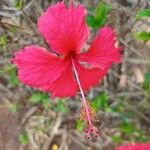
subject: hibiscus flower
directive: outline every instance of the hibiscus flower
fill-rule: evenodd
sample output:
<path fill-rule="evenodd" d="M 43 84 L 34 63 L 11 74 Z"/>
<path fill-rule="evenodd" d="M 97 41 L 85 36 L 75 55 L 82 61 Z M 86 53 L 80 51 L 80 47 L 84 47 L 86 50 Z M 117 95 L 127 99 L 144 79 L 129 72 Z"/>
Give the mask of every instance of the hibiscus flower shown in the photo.
<path fill-rule="evenodd" d="M 135 143 L 137 144 L 134 143 L 126 145 L 122 145 L 117 148 L 116 150 L 150 150 L 150 142 L 146 143 L 142 143 L 144 144 L 140 143 Z"/>
<path fill-rule="evenodd" d="M 90 32 L 88 27 L 85 22 L 86 10 L 83 5 L 79 4 L 76 7 L 72 1 L 69 7 L 67 8 L 63 1 L 49 7 L 39 18 L 38 21 L 38 31 L 42 34 L 46 41 L 49 45 L 53 51 L 49 51 L 42 47 L 36 46 L 27 46 L 25 47 L 15 54 L 14 62 L 18 69 L 18 76 L 21 82 L 25 84 L 41 90 L 43 91 L 50 92 L 52 97 L 70 97 L 75 96 L 78 90 L 80 91 L 82 96 L 83 110 L 85 114 L 84 120 L 87 122 L 88 126 L 86 130 L 88 136 L 92 131 L 97 137 L 95 128 L 92 123 L 92 116 L 93 112 L 88 104 L 84 95 L 84 91 L 88 90 L 92 86 L 98 85 L 99 82 L 107 72 L 113 62 L 119 63 L 121 56 L 120 52 L 120 48 L 115 48 L 115 33 L 111 28 L 106 26 L 100 29 L 97 34 L 88 50 L 83 53 L 83 49 Z"/>

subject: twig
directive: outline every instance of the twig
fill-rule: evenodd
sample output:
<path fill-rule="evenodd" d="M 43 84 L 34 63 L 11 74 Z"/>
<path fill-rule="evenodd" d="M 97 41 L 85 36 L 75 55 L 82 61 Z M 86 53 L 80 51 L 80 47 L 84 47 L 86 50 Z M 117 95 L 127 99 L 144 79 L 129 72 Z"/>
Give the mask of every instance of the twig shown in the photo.
<path fill-rule="evenodd" d="M 123 39 L 119 39 L 119 40 L 122 44 L 128 48 L 130 49 L 128 50 L 130 50 L 136 54 L 137 56 L 141 57 L 141 54 L 136 50 L 132 47 L 127 44 Z"/>
<path fill-rule="evenodd" d="M 132 64 L 143 65 L 150 65 L 150 61 L 148 60 L 139 59 L 129 58 L 131 59 L 126 58 L 125 60 L 124 58 L 124 61 Z"/>
<path fill-rule="evenodd" d="M 134 107 L 130 105 L 127 104 L 129 103 L 124 103 L 126 107 L 132 110 L 139 116 L 145 120 L 146 122 L 150 123 L 150 118 L 149 118 L 139 111 Z"/>
<path fill-rule="evenodd" d="M 73 141 L 77 144 L 83 149 L 87 149 L 87 146 L 82 143 L 83 139 L 80 135 L 80 138 L 77 133 L 78 132 L 73 132 L 78 136 L 76 137 L 71 134 L 69 134 L 69 135 L 72 140 Z M 78 140 L 79 139 L 81 140 Z"/>
<path fill-rule="evenodd" d="M 25 129 L 28 135 L 31 146 L 32 144 L 32 149 L 37 150 L 39 149 L 37 144 L 36 143 L 33 138 L 33 134 L 30 129 L 27 128 Z"/>
<path fill-rule="evenodd" d="M 35 106 L 33 107 L 28 111 L 27 111 L 23 117 L 23 119 L 21 121 L 22 125 L 25 124 L 25 123 L 31 115 L 32 115 L 37 111 L 38 107 L 39 106 Z"/>
<path fill-rule="evenodd" d="M 5 94 L 8 98 L 9 97 L 14 100 L 19 100 L 19 96 L 18 96 L 12 92 L 12 91 L 7 88 L 2 84 L 0 82 L 0 88 L 1 94 L 2 92 L 4 96 Z"/>
<path fill-rule="evenodd" d="M 133 87 L 139 90 L 143 90 L 133 82 L 131 80 L 127 80 L 127 83 Z M 110 73 L 116 77 L 120 80 L 120 76 L 111 70 L 110 69 Z"/>
<path fill-rule="evenodd" d="M 20 16 L 23 12 L 20 10 L 15 13 L 5 13 L 1 11 L 0 12 L 0 17 L 4 17 L 9 18 L 16 17 Z M 31 1 L 24 6 L 23 9 L 25 11 L 33 4 L 35 0 L 33 0 Z"/>
<path fill-rule="evenodd" d="M 62 121 L 62 117 L 63 116 L 59 115 L 56 121 L 53 129 L 51 130 L 49 139 L 48 140 L 44 145 L 42 149 L 43 150 L 49 150 L 49 147 L 54 137 L 58 131 L 59 126 L 60 127 Z"/>
<path fill-rule="evenodd" d="M 66 143 L 67 135 L 67 131 L 65 127 L 65 129 L 62 137 L 62 141 L 60 145 L 59 150 L 68 150 L 68 145 Z"/>

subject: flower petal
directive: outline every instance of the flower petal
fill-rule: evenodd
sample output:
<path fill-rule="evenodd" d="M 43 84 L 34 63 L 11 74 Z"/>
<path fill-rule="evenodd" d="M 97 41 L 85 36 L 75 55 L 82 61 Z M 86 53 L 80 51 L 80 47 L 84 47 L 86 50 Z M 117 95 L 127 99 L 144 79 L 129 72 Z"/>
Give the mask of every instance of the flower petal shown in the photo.
<path fill-rule="evenodd" d="M 131 143 L 127 145 L 122 145 L 117 147 L 116 150 L 149 150 L 150 148 L 150 142 L 146 143 Z"/>
<path fill-rule="evenodd" d="M 79 79 L 81 84 L 81 88 L 82 86 L 83 90 L 87 90 L 92 87 L 98 85 L 99 82 L 104 76 L 108 70 L 109 67 L 108 67 L 103 70 L 102 70 L 98 68 L 87 68 L 80 64 L 76 61 L 75 62 L 75 66 L 78 73 Z"/>
<path fill-rule="evenodd" d="M 85 21 L 85 16 L 86 12 L 84 7 L 81 5 L 74 6 L 73 1 L 71 4 L 69 8 L 67 9 L 64 3 L 64 1 L 60 2 L 58 2 L 58 3 L 54 5 L 49 7 L 45 13 L 39 18 L 38 23 L 38 28 L 42 35 L 43 35 L 47 42 L 55 52 L 66 55 L 71 51 L 80 52 L 80 49 L 84 46 L 86 38 L 88 37 L 89 33 L 89 31 Z"/>
<path fill-rule="evenodd" d="M 18 72 L 19 79 L 25 84 L 41 89 L 43 89 L 45 85 L 49 84 L 52 82 L 53 82 L 59 78 L 64 70 L 66 70 L 66 69 L 68 65 L 68 61 L 59 58 L 55 55 L 45 49 L 41 47 L 33 46 L 28 46 L 23 49 L 15 54 L 14 62 L 17 66 L 19 71 Z"/>
<path fill-rule="evenodd" d="M 101 28 L 98 33 L 94 40 L 93 41 L 90 48 L 89 49 L 86 53 L 79 55 L 79 60 L 88 63 L 94 67 L 98 67 L 102 69 L 106 68 L 114 62 L 120 62 L 121 60 L 120 48 L 116 48 L 115 45 L 115 34 L 111 28 L 106 26 L 102 28 Z"/>
<path fill-rule="evenodd" d="M 45 85 L 45 90 L 48 91 L 52 93 L 52 97 L 66 97 L 75 96 L 78 88 L 76 81 L 73 75 L 72 68 L 71 64 L 69 64 L 67 68 L 60 77 L 59 79 L 58 79 L 54 82 L 46 86 Z"/>

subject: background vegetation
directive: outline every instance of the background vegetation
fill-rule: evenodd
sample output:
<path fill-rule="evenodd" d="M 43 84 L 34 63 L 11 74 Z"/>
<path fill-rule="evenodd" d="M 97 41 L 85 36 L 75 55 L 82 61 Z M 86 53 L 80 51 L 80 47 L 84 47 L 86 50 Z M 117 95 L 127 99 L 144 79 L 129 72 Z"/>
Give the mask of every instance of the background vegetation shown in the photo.
<path fill-rule="evenodd" d="M 105 0 L 100 2 L 96 0 L 79 0 L 88 8 L 88 13 L 86 19 L 87 23 L 91 29 L 91 36 L 89 39 L 89 43 L 99 28 L 105 24 L 112 26 L 116 30 L 118 41 L 117 45 L 123 45 L 123 62 L 118 65 L 114 65 L 98 87 L 92 89 L 86 94 L 97 114 L 97 118 L 95 120 L 95 124 L 100 132 L 100 137 L 96 140 L 91 141 L 86 139 L 83 131 L 84 125 L 79 118 L 81 106 L 80 95 L 78 95 L 73 99 L 68 98 L 64 99 L 51 100 L 47 94 L 30 88 L 21 84 L 17 78 L 17 72 L 15 66 L 11 63 L 11 59 L 14 53 L 26 45 L 36 44 L 46 46 L 44 40 L 37 31 L 36 23 L 39 16 L 50 5 L 56 3 L 56 0 L 1 0 L 0 3 L 0 150 L 75 150 L 114 150 L 117 145 L 133 142 L 143 142 L 150 141 L 150 41 L 150 9 L 148 9 L 150 5 L 149 0 Z"/>

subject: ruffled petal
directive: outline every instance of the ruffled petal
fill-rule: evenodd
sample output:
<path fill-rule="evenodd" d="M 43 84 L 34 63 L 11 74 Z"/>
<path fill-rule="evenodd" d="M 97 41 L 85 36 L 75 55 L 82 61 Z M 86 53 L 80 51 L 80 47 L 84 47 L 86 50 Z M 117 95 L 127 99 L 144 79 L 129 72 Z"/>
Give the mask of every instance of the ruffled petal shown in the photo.
<path fill-rule="evenodd" d="M 121 62 L 121 56 L 120 52 L 121 48 L 116 48 L 115 45 L 115 34 L 111 28 L 106 26 L 102 28 L 101 28 L 98 33 L 94 40 L 93 41 L 90 48 L 89 49 L 86 53 L 79 55 L 79 60 L 88 63 L 94 67 L 98 67 L 102 69 L 104 69 L 106 68 L 114 62 Z"/>
<path fill-rule="evenodd" d="M 46 85 L 51 83 L 58 79 L 61 75 L 64 70 L 66 70 L 66 69 L 68 65 L 68 61 L 59 58 L 55 55 L 52 53 L 41 47 L 33 46 L 28 46 L 23 49 L 15 54 L 15 58 L 13 60 L 14 62 L 17 66 L 18 70 L 18 74 L 19 78 L 23 83 L 31 86 L 36 88 L 43 89 Z"/>
<path fill-rule="evenodd" d="M 70 51 L 74 51 L 78 53 L 80 52 L 80 49 L 84 46 L 87 36 L 88 38 L 89 32 L 89 31 L 85 21 L 85 16 L 86 12 L 84 7 L 81 5 L 74 6 L 73 2 L 71 3 L 69 8 L 67 9 L 64 3 L 64 1 L 60 2 L 58 2 L 58 3 L 54 5 L 49 7 L 46 12 L 42 14 L 38 21 L 38 28 L 42 35 L 43 35 L 47 42 L 56 53 L 67 55 Z"/>
<path fill-rule="evenodd" d="M 83 90 L 87 90 L 92 87 L 98 85 L 100 80 L 102 80 L 102 79 L 108 70 L 109 67 L 106 68 L 102 70 L 103 69 L 95 68 L 88 68 L 80 64 L 76 61 L 73 62 L 75 62 L 75 66 L 77 71 L 81 86 Z"/>
<path fill-rule="evenodd" d="M 52 93 L 52 97 L 70 97 L 75 96 L 78 89 L 78 87 L 75 79 L 73 75 L 72 68 L 71 64 L 69 64 L 67 68 L 60 77 L 59 79 L 52 83 L 46 86 L 45 85 L 45 90 Z"/>
<path fill-rule="evenodd" d="M 116 150 L 149 150 L 150 148 L 150 142 L 146 143 L 131 143 L 127 145 L 122 145 L 116 148 Z"/>

